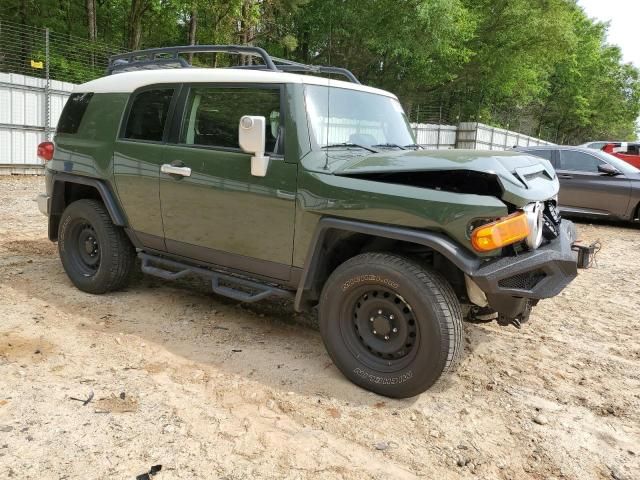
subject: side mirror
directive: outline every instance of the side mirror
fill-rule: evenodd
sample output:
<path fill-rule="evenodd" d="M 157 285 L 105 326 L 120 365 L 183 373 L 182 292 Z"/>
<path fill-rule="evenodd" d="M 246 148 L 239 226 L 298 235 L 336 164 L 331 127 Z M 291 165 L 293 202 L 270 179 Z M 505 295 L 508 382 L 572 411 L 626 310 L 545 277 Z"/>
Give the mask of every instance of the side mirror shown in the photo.
<path fill-rule="evenodd" d="M 598 165 L 598 171 L 601 173 L 611 176 L 615 176 L 620 174 L 621 173 L 618 169 L 613 166 L 609 164 L 604 163 Z"/>
<path fill-rule="evenodd" d="M 251 158 L 251 175 L 261 177 L 266 176 L 269 163 L 269 157 L 264 155 L 266 136 L 266 121 L 264 116 L 247 116 L 241 118 L 239 124 L 239 143 L 240 147 L 244 152 L 254 154 Z"/>

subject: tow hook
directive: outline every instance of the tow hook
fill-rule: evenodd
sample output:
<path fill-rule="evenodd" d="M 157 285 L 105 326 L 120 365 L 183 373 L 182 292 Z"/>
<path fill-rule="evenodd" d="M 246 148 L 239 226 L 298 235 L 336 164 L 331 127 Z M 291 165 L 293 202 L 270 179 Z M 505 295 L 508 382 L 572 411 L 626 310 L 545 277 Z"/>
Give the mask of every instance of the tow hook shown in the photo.
<path fill-rule="evenodd" d="M 586 269 L 590 268 L 596 264 L 595 260 L 597 253 L 601 250 L 601 245 L 600 241 L 593 242 L 593 243 L 587 246 L 581 245 L 581 241 L 576 241 L 572 243 L 571 248 L 573 251 L 577 252 L 577 268 L 582 269 Z"/>

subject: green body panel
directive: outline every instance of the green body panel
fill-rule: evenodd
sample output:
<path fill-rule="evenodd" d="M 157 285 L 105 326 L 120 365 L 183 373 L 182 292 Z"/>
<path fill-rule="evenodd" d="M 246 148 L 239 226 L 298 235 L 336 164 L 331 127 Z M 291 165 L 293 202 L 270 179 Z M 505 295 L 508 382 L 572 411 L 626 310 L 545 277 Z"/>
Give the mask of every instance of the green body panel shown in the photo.
<path fill-rule="evenodd" d="M 373 154 L 357 149 L 320 150 L 312 145 L 302 84 L 287 84 L 284 90 L 285 158 L 272 158 L 266 177 L 253 177 L 250 172 L 250 155 L 230 149 L 191 147 L 151 142 L 116 140 L 129 94 L 94 94 L 77 135 L 57 135 L 54 161 L 48 163 L 48 169 L 101 178 L 111 184 L 133 231 L 155 237 L 171 253 L 179 244 L 287 266 L 302 267 L 307 257 L 317 223 L 324 215 L 367 222 L 442 232 L 471 251 L 468 235 L 469 224 L 474 220 L 501 217 L 508 214 L 508 205 L 519 208 L 533 201 L 547 200 L 558 193 L 558 181 L 549 161 L 513 152 L 389 150 Z M 356 178 L 361 173 L 469 170 L 493 174 L 498 178 L 502 191 L 501 197 L 456 193 Z M 189 178 L 160 173 L 161 164 L 179 161 L 193 171 Z M 500 250 L 485 255 L 500 255 Z"/>
<path fill-rule="evenodd" d="M 114 145 L 113 154 L 113 171 L 116 188 L 120 203 L 128 215 L 129 225 L 134 231 L 160 238 L 164 237 L 163 223 L 160 205 L 160 191 L 159 186 L 160 168 L 164 160 L 166 146 L 162 143 L 121 140 L 117 140 Z"/>
<path fill-rule="evenodd" d="M 369 222 L 442 232 L 447 234 L 459 243 L 468 247 L 467 227 L 470 221 L 477 218 L 503 217 L 508 213 L 505 204 L 495 197 L 453 193 L 415 187 L 389 184 L 323 173 L 310 172 L 301 169 L 298 186 L 298 214 L 296 220 L 296 234 L 294 260 L 294 266 L 303 266 L 316 225 L 322 216 L 332 216 Z"/>
<path fill-rule="evenodd" d="M 52 170 L 76 174 L 113 181 L 112 168 L 113 145 L 117 135 L 122 115 L 128 99 L 129 94 L 95 94 L 89 104 L 76 134 L 58 134 L 54 136 L 55 148 L 55 156 L 46 166 Z"/>
<path fill-rule="evenodd" d="M 281 264 L 291 265 L 293 248 L 297 165 L 288 163 L 281 159 L 272 158 L 267 177 L 255 177 L 250 174 L 250 154 L 216 150 L 205 148 L 167 145 L 164 154 L 165 163 L 179 160 L 192 169 L 190 178 L 164 174 L 160 174 L 160 194 L 166 239 Z"/>

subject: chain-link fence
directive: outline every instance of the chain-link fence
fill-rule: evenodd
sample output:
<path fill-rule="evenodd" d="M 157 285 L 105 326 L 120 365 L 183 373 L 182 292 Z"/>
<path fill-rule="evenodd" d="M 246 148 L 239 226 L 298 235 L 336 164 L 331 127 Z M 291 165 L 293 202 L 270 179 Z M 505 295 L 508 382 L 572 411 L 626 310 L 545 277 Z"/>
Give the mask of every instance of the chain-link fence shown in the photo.
<path fill-rule="evenodd" d="M 39 28 L 15 23 L 0 19 L 0 71 L 7 73 L 14 73 L 74 83 L 81 83 L 104 75 L 108 62 L 108 57 L 118 53 L 122 53 L 125 49 L 98 42 L 92 42 L 84 38 L 58 33 L 45 28 Z"/>
<path fill-rule="evenodd" d="M 51 31 L 46 28 L 37 28 L 0 19 L 0 173 L 29 172 L 42 162 L 36 157 L 36 147 L 38 143 L 51 138 L 64 104 L 75 84 L 86 82 L 104 75 L 110 54 L 122 53 L 124 49 L 85 39 Z"/>

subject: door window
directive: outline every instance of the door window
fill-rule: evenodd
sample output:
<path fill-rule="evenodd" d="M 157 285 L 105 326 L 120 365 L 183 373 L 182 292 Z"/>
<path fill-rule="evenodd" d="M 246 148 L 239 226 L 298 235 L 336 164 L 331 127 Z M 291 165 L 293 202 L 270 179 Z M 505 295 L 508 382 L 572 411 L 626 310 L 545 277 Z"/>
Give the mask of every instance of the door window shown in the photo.
<path fill-rule="evenodd" d="M 582 152 L 569 150 L 561 150 L 560 163 L 560 170 L 574 171 L 579 172 L 598 173 L 598 165 L 606 163 L 596 157 Z"/>
<path fill-rule="evenodd" d="M 283 128 L 280 115 L 280 89 L 204 87 L 191 88 L 187 101 L 181 129 L 180 140 L 181 144 L 239 149 L 238 136 L 240 118 L 245 115 L 264 116 L 266 120 L 266 142 L 265 151 L 271 153 L 281 153 L 282 134 Z"/>
<path fill-rule="evenodd" d="M 135 98 L 131 107 L 125 130 L 124 137 L 128 139 L 152 141 L 162 141 L 170 104 L 173 95 L 174 89 L 155 89 L 141 92 Z"/>

